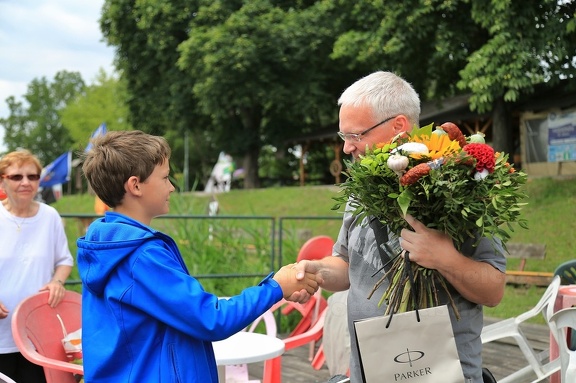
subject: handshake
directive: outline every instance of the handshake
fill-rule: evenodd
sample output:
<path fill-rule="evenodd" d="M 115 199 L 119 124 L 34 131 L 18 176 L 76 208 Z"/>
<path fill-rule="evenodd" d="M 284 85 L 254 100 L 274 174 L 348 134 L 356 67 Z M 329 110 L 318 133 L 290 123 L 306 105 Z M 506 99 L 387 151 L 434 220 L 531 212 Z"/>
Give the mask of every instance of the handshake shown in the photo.
<path fill-rule="evenodd" d="M 295 267 L 295 264 L 289 264 L 279 269 L 275 274 L 273 278 L 280 286 L 282 289 L 283 295 L 285 299 L 289 299 L 294 293 L 301 292 L 305 295 L 309 294 L 309 296 L 313 295 L 319 288 L 322 281 L 321 277 L 316 274 L 308 272 L 304 272 L 304 277 L 298 280 L 296 276 L 298 271 Z"/>

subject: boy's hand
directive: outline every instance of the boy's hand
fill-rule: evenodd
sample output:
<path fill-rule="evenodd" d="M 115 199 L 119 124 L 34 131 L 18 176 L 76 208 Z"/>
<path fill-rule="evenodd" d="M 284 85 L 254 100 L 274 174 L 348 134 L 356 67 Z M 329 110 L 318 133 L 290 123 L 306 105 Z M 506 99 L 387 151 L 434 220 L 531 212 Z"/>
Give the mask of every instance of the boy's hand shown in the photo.
<path fill-rule="evenodd" d="M 274 276 L 274 280 L 281 286 L 284 298 L 289 298 L 294 292 L 298 292 L 304 290 L 311 295 L 315 293 L 318 289 L 319 285 L 315 274 L 306 272 L 303 278 L 297 279 L 296 277 L 298 270 L 293 267 L 293 265 L 288 265 L 282 267 Z"/>

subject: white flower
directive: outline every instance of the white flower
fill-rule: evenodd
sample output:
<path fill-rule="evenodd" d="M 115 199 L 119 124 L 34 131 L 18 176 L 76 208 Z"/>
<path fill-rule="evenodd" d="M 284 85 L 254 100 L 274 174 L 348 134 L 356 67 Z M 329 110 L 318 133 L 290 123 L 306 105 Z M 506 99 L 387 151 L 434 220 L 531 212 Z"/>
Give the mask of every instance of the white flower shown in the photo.
<path fill-rule="evenodd" d="M 483 170 L 474 174 L 474 178 L 476 181 L 480 181 L 487 177 L 489 173 L 490 172 L 486 169 L 483 169 Z"/>
<path fill-rule="evenodd" d="M 401 151 L 405 152 L 409 154 L 415 154 L 428 155 L 429 153 L 428 148 L 425 144 L 416 142 L 408 142 L 404 144 L 403 144 L 396 148 L 396 151 Z"/>

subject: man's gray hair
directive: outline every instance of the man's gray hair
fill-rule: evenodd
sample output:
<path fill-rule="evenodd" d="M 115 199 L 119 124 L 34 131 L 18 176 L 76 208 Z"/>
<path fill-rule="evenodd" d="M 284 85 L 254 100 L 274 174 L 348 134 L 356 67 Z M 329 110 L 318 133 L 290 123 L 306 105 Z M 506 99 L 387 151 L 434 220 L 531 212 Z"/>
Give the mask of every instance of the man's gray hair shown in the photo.
<path fill-rule="evenodd" d="M 370 106 L 374 113 L 374 120 L 380 120 L 402 114 L 407 117 L 411 125 L 415 126 L 419 125 L 420 110 L 420 100 L 418 95 L 410 83 L 392 72 L 381 71 L 377 71 L 358 80 L 347 88 L 342 94 L 338 100 L 338 105 L 348 105 L 357 107 L 363 105 Z"/>

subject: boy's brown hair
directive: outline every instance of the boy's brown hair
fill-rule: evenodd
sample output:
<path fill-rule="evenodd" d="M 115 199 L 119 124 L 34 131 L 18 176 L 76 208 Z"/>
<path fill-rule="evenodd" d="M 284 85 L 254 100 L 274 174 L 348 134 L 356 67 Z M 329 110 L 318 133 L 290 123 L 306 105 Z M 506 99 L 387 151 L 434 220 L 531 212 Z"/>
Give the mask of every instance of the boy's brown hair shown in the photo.
<path fill-rule="evenodd" d="M 137 130 L 131 131 L 110 131 L 91 140 L 93 146 L 84 156 L 82 170 L 90 186 L 98 197 L 107 205 L 112 208 L 120 205 L 125 193 L 124 184 L 132 176 L 137 176 L 142 183 L 147 179 L 157 166 L 170 159 L 171 151 L 169 144 L 163 137 L 151 135 Z"/>

